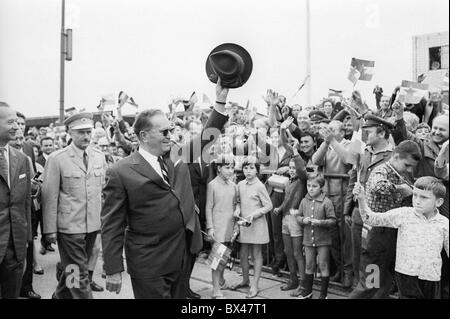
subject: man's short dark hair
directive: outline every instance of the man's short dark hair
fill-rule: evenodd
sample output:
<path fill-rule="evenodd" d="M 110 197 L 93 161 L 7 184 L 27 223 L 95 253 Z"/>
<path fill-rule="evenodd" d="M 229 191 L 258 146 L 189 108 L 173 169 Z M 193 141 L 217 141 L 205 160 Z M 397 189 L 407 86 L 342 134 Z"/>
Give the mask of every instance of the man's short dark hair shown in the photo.
<path fill-rule="evenodd" d="M 8 103 L 1 101 L 0 102 L 0 107 L 8 107 L 9 108 L 10 107 Z"/>
<path fill-rule="evenodd" d="M 419 161 L 422 159 L 422 155 L 419 146 L 416 142 L 408 140 L 407 140 L 398 144 L 393 151 L 393 154 L 398 154 L 400 158 L 404 159 L 408 156 L 411 156 L 414 160 Z"/>
<path fill-rule="evenodd" d="M 134 125 L 133 123 L 134 132 L 138 138 L 140 138 L 139 133 L 144 130 L 148 130 L 152 128 L 152 123 L 151 125 L 150 119 L 154 116 L 161 114 L 164 114 L 161 110 L 157 109 L 148 109 L 150 110 L 141 111 L 143 112 L 139 113 L 135 120 Z"/>
<path fill-rule="evenodd" d="M 314 140 L 312 141 L 316 142 L 316 136 L 312 131 L 308 130 L 301 132 L 300 136 L 300 140 L 303 137 L 309 136 Z"/>
<path fill-rule="evenodd" d="M 40 145 L 42 146 L 44 141 L 47 140 L 52 140 L 50 141 L 54 142 L 54 139 L 52 137 L 48 136 L 41 138 L 40 141 Z"/>
<path fill-rule="evenodd" d="M 446 195 L 446 189 L 444 185 L 441 180 L 435 177 L 431 176 L 425 176 L 418 178 L 416 182 L 414 183 L 414 187 L 426 191 L 431 191 L 436 198 L 441 198 L 445 199 Z"/>
<path fill-rule="evenodd" d="M 26 119 L 26 118 L 24 114 L 18 111 L 16 111 L 16 116 L 24 119 L 25 121 Z"/>

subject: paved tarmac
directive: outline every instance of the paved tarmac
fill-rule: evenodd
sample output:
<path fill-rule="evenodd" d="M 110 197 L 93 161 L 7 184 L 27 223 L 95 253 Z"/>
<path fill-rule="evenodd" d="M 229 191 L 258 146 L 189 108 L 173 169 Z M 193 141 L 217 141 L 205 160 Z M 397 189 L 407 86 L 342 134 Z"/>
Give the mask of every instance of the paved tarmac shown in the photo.
<path fill-rule="evenodd" d="M 34 275 L 33 280 L 34 290 L 41 295 L 43 299 L 50 299 L 53 292 L 57 284 L 55 274 L 56 270 L 55 266 L 59 259 L 56 245 L 56 252 L 48 252 L 44 255 L 38 254 L 38 262 L 44 270 L 44 275 Z M 203 299 L 211 299 L 212 290 L 211 275 L 210 269 L 205 259 L 198 258 L 193 271 L 190 283 L 191 289 L 201 295 Z M 276 277 L 267 272 L 263 272 L 260 281 L 260 291 L 258 295 L 255 299 L 297 299 L 289 296 L 290 291 L 281 291 L 280 288 L 288 279 Z M 122 275 L 123 280 L 121 293 L 117 294 L 106 291 L 93 293 L 95 299 L 134 299 L 130 278 L 126 271 Z M 239 283 L 242 279 L 240 268 L 237 263 L 232 270 L 225 270 L 225 278 L 228 284 Z M 331 285 L 329 290 L 328 299 L 345 299 L 349 292 L 341 289 L 335 285 Z M 236 291 L 226 290 L 221 290 L 227 299 L 244 299 L 249 289 L 240 289 Z M 94 274 L 94 281 L 104 287 L 106 281 L 101 277 L 103 261 L 100 255 Z M 318 298 L 319 292 L 319 281 L 314 285 L 314 293 L 313 298 Z M 254 279 L 252 275 L 253 270 L 249 270 L 251 275 L 250 280 Z"/>

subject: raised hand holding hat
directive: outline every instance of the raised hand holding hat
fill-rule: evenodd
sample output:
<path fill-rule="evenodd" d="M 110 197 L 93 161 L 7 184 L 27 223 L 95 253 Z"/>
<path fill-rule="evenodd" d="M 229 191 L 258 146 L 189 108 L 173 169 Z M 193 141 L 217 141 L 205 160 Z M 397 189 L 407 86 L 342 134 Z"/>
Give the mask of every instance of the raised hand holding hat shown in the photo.
<path fill-rule="evenodd" d="M 206 72 L 207 76 L 211 82 L 216 83 L 220 77 L 223 88 L 238 88 L 245 84 L 251 75 L 253 65 L 250 54 L 242 47 L 236 44 L 230 43 L 224 43 L 213 49 L 208 56 L 206 63 Z"/>

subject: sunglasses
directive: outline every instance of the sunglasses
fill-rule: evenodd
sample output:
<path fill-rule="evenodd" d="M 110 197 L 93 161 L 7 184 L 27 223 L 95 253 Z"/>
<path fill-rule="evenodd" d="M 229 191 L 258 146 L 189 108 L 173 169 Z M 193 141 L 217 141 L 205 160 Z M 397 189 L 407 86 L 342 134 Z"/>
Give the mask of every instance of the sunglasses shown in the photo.
<path fill-rule="evenodd" d="M 175 130 L 175 127 L 170 127 L 172 128 L 162 129 L 164 130 L 159 130 L 159 131 L 163 136 L 167 137 L 169 133 L 173 135 Z"/>

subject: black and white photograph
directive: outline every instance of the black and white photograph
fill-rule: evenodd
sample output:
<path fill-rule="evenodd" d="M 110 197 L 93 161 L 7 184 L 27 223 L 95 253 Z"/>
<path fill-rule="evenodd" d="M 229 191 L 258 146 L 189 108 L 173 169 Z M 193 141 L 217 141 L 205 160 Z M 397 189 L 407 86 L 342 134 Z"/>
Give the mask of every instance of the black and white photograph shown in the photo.
<path fill-rule="evenodd" d="M 182 318 L 274 317 L 273 299 L 298 309 L 316 299 L 427 299 L 449 299 L 449 1 L 443 0 L 65 0 L 0 0 L 0 299 L 177 299 L 170 311 Z"/>

